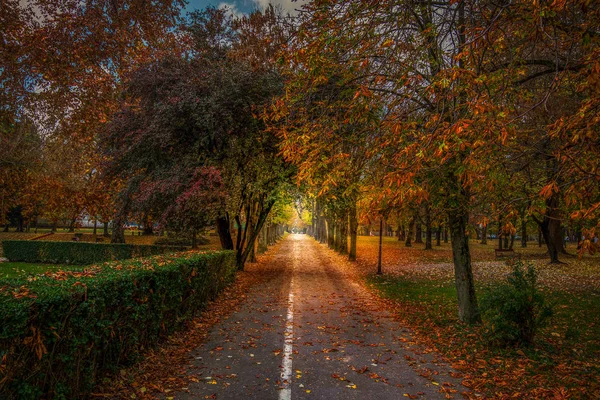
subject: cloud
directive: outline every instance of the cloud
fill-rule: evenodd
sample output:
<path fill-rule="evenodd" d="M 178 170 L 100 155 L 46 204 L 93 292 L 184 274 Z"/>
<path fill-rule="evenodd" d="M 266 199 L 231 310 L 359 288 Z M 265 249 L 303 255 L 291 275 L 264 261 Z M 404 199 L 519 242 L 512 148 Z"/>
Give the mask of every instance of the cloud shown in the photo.
<path fill-rule="evenodd" d="M 256 4 L 258 8 L 262 9 L 266 8 L 269 4 L 273 4 L 275 6 L 281 6 L 284 12 L 287 12 L 293 15 L 296 14 L 296 10 L 300 9 L 302 5 L 306 1 L 302 0 L 297 1 L 287 0 L 251 0 Z"/>
<path fill-rule="evenodd" d="M 218 8 L 221 9 L 225 9 L 231 12 L 232 15 L 236 17 L 240 17 L 246 14 L 239 10 L 236 4 L 223 2 L 219 4 Z"/>

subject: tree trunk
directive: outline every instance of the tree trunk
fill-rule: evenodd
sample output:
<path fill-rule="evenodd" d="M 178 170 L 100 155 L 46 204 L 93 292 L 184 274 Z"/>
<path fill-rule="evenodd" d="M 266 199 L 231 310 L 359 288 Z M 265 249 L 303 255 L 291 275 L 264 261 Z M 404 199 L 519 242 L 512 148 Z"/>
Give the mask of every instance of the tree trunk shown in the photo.
<path fill-rule="evenodd" d="M 429 208 L 427 208 L 425 217 L 426 235 L 425 250 L 432 250 L 432 236 L 433 232 L 432 229 L 430 212 Z"/>
<path fill-rule="evenodd" d="M 406 247 L 411 247 L 412 245 L 411 241 L 412 239 L 414 226 L 415 222 L 414 218 L 409 221 L 407 236 L 406 234 L 405 248 Z"/>
<path fill-rule="evenodd" d="M 335 247 L 334 232 L 335 227 L 331 220 L 328 217 L 327 222 L 327 241 L 328 247 L 333 249 Z"/>
<path fill-rule="evenodd" d="M 498 249 L 502 250 L 503 248 L 503 244 L 502 225 L 502 220 L 500 217 L 498 220 Z"/>
<path fill-rule="evenodd" d="M 481 240 L 480 244 L 487 244 L 487 224 L 483 226 L 481 232 Z"/>
<path fill-rule="evenodd" d="M 314 238 L 318 240 L 316 226 L 317 228 L 317 219 L 316 215 L 317 215 L 316 203 L 317 203 L 315 199 L 312 199 L 311 203 L 312 209 L 311 227 L 311 231 L 310 233 Z"/>
<path fill-rule="evenodd" d="M 527 246 L 527 222 L 524 218 L 524 212 L 521 217 L 521 246 L 522 248 L 526 248 Z"/>
<path fill-rule="evenodd" d="M 417 244 L 421 244 L 423 243 L 422 238 L 422 226 L 420 222 L 416 222 L 415 236 L 415 240 L 414 243 Z"/>
<path fill-rule="evenodd" d="M 350 241 L 350 249 L 348 257 L 350 261 L 355 261 L 357 257 L 357 237 L 358 225 L 356 205 L 357 204 L 353 203 L 350 209 L 349 216 Z"/>
<path fill-rule="evenodd" d="M 444 239 L 444 243 L 448 243 L 449 236 L 447 227 L 445 225 L 444 227 L 444 231 L 443 229 L 444 235 L 443 233 Z"/>
<path fill-rule="evenodd" d="M 76 218 L 75 219 L 71 219 L 69 226 L 69 230 L 68 231 L 69 233 L 73 233 L 75 232 L 75 228 Z"/>
<path fill-rule="evenodd" d="M 243 270 L 247 259 L 250 253 L 254 248 L 254 243 L 260 231 L 264 225 L 271 210 L 274 204 L 274 201 L 270 201 L 265 204 L 264 199 L 262 198 L 254 204 L 260 207 L 256 221 L 256 223 L 253 222 L 255 218 L 247 218 L 246 223 L 245 236 L 239 249 L 237 249 L 237 264 L 238 270 Z M 249 233 L 249 236 L 245 237 Z"/>
<path fill-rule="evenodd" d="M 252 263 L 256 263 L 257 261 L 257 256 L 256 258 L 258 251 L 259 237 L 257 237 L 257 238 L 254 242 L 252 249 L 249 256 L 249 262 Z"/>
<path fill-rule="evenodd" d="M 440 224 L 437 228 L 436 233 L 436 246 L 441 246 L 441 244 L 442 228 Z"/>
<path fill-rule="evenodd" d="M 469 324 L 477 323 L 481 321 L 480 313 L 478 308 L 472 272 L 471 259 L 468 240 L 466 233 L 468 221 L 468 214 L 465 210 L 461 212 L 449 213 L 449 221 L 452 244 L 453 258 L 455 273 L 455 281 L 457 292 L 459 308 L 459 316 L 460 320 Z"/>
<path fill-rule="evenodd" d="M 550 198 L 546 199 L 546 211 L 542 221 L 536 220 L 546 244 L 551 264 L 556 264 L 561 263 L 558 257 L 559 253 L 565 253 L 563 237 L 562 238 L 561 218 L 560 211 L 558 207 L 560 202 L 559 193 L 554 193 Z"/>
<path fill-rule="evenodd" d="M 344 213 L 342 218 L 338 222 L 339 227 L 338 231 L 340 236 L 339 243 L 338 252 L 344 255 L 348 254 L 348 214 Z"/>
<path fill-rule="evenodd" d="M 218 233 L 222 250 L 233 250 L 234 248 L 230 227 L 230 219 L 228 213 L 223 216 L 217 217 L 216 222 L 217 233 Z"/>
<path fill-rule="evenodd" d="M 382 253 L 383 223 L 383 218 L 381 218 L 380 221 L 380 228 L 378 256 L 378 260 L 377 273 L 378 275 L 382 275 Z"/>
<path fill-rule="evenodd" d="M 109 221 L 105 221 L 107 222 L 103 222 L 103 236 L 105 237 L 109 237 L 109 231 L 108 227 Z"/>
<path fill-rule="evenodd" d="M 551 264 L 557 264 L 561 263 L 558 257 L 559 251 L 551 237 L 551 231 L 549 221 L 545 217 L 541 224 L 539 224 L 541 234 L 546 244 Z"/>
<path fill-rule="evenodd" d="M 192 235 L 192 249 L 196 249 L 198 248 L 197 239 L 197 234 L 195 230 L 193 230 Z"/>
<path fill-rule="evenodd" d="M 336 221 L 334 225 L 334 250 L 338 252 L 341 252 L 342 245 L 341 234 L 341 227 L 339 222 L 341 221 L 337 220 Z"/>
<path fill-rule="evenodd" d="M 123 226 L 124 220 L 123 222 L 123 218 L 121 215 L 117 215 L 113 222 L 113 226 L 111 239 L 111 243 L 125 243 L 125 235 Z"/>

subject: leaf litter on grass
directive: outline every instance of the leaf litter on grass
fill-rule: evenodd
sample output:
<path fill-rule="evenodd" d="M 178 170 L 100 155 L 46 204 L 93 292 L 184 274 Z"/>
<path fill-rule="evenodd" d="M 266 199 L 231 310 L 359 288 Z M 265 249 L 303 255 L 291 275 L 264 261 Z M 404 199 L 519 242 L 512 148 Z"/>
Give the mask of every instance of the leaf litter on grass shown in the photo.
<path fill-rule="evenodd" d="M 442 353 L 459 373 L 465 386 L 482 392 L 489 398 L 600 398 L 599 374 L 600 368 L 596 361 L 600 358 L 600 316 L 597 312 L 600 302 L 600 257 L 586 257 L 581 260 L 565 256 L 566 264 L 550 265 L 538 248 L 527 248 L 522 256 L 536 267 L 539 285 L 555 305 L 555 317 L 549 327 L 541 332 L 534 346 L 522 349 L 511 348 L 503 349 L 488 346 L 482 326 L 468 327 L 458 322 L 450 248 L 427 251 L 417 247 L 407 248 L 397 241 L 384 243 L 383 254 L 383 278 L 374 278 L 377 262 L 378 242 L 359 239 L 358 262 L 345 264 L 363 277 L 382 298 L 387 299 L 387 306 L 414 331 L 420 342 Z M 479 295 L 483 287 L 503 282 L 512 269 L 506 262 L 493 260 L 493 246 L 480 246 L 475 244 L 473 271 Z"/>

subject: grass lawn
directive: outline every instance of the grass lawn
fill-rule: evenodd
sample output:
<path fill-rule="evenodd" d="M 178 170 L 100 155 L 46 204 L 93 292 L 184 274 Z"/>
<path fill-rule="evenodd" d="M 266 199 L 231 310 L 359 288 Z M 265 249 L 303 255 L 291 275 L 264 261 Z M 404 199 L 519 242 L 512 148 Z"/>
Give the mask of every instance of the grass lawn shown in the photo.
<path fill-rule="evenodd" d="M 55 271 L 68 269 L 71 270 L 82 270 L 86 267 L 80 266 L 67 266 L 59 264 L 25 263 L 27 262 L 4 262 L 0 264 L 0 279 L 21 277 L 31 275 L 37 275 L 42 274 L 48 271 Z"/>
<path fill-rule="evenodd" d="M 459 322 L 450 247 L 445 245 L 426 252 L 420 244 L 408 249 L 392 238 L 385 238 L 383 252 L 383 277 L 376 276 L 377 238 L 359 237 L 357 266 L 363 274 L 367 283 L 383 297 L 390 299 L 397 315 L 414 330 L 417 337 L 429 347 L 442 353 L 463 376 L 464 384 L 480 391 L 490 398 L 572 398 L 577 399 L 600 398 L 600 265 L 600 257 L 585 256 L 582 260 L 566 256 L 564 265 L 550 265 L 537 245 L 523 249 L 515 247 L 516 251 L 532 262 L 538 272 L 540 288 L 554 306 L 554 314 L 549 325 L 540 332 L 533 346 L 521 348 L 499 348 L 489 344 L 484 326 L 467 326 Z M 472 243 L 473 264 L 477 295 L 483 296 L 487 287 L 502 283 L 511 269 L 502 261 L 494 261 L 494 244 L 486 246 Z"/>

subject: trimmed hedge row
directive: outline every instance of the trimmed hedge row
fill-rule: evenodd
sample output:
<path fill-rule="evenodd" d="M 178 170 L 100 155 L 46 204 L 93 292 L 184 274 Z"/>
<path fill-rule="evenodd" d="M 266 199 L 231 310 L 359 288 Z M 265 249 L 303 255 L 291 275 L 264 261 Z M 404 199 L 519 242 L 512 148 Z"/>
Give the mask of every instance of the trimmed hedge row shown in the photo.
<path fill-rule="evenodd" d="M 2 244 L 4 256 L 11 261 L 75 264 L 83 265 L 108 261 L 150 256 L 171 252 L 187 250 L 186 246 L 161 246 L 147 245 L 113 244 L 74 242 L 40 241 L 20 240 L 4 240 Z"/>
<path fill-rule="evenodd" d="M 0 289 L 0 399 L 37 399 L 41 398 L 62 399 L 85 398 L 102 375 L 138 360 L 142 349 L 154 346 L 159 339 L 166 337 L 195 315 L 205 304 L 234 279 L 236 270 L 235 253 L 231 251 L 204 253 L 183 253 L 138 259 L 89 267 L 82 272 L 66 271 L 34 277 L 4 280 Z"/>

